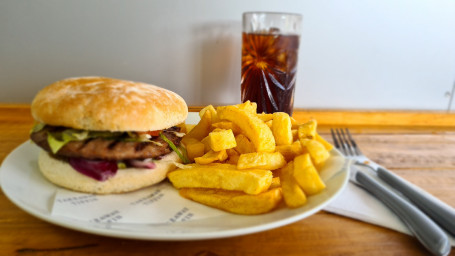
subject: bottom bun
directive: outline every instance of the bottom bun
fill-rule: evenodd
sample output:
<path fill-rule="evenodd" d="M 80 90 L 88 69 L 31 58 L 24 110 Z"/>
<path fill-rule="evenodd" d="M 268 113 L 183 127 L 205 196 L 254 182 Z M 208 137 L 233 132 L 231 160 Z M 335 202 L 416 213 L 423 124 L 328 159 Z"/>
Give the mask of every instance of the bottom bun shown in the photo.
<path fill-rule="evenodd" d="M 97 194 L 101 194 L 122 193 L 137 190 L 160 182 L 165 179 L 168 172 L 176 169 L 175 162 L 181 162 L 179 156 L 174 152 L 166 155 L 160 160 L 156 161 L 156 168 L 152 169 L 131 168 L 121 169 L 117 171 L 116 175 L 105 181 L 99 181 L 84 175 L 73 169 L 69 163 L 53 157 L 45 151 L 41 151 L 38 162 L 41 173 L 51 182 L 62 187 L 76 191 Z"/>

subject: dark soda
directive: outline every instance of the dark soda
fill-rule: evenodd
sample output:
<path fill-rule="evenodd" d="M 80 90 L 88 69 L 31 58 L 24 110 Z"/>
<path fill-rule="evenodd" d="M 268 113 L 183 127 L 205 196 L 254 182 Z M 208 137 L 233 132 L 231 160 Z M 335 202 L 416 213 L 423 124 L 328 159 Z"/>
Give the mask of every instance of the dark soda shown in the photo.
<path fill-rule="evenodd" d="M 257 103 L 257 112 L 262 113 L 285 112 L 292 116 L 294 100 L 294 96 L 296 77 L 299 40 L 299 35 L 264 34 L 258 33 L 244 33 L 242 35 L 242 61 L 241 84 L 241 96 L 242 102 L 249 100 Z"/>

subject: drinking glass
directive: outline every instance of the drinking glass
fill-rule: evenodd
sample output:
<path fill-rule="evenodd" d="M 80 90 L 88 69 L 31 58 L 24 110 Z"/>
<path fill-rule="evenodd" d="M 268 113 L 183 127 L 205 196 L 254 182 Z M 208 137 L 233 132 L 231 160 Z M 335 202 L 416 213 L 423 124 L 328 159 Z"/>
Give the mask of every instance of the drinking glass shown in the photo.
<path fill-rule="evenodd" d="M 298 53 L 302 18 L 301 14 L 269 12 L 247 12 L 243 14 L 242 49 L 241 88 L 241 96 L 242 102 L 249 100 L 257 103 L 257 112 L 262 113 L 285 112 L 292 116 L 294 101 L 294 95 L 296 79 Z"/>

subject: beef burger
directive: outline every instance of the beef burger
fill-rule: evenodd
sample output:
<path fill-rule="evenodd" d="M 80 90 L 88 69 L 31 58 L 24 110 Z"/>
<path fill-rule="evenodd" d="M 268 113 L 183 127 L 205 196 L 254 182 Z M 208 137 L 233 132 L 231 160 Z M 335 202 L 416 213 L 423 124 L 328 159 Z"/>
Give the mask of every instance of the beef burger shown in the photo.
<path fill-rule="evenodd" d="M 183 157 L 178 148 L 182 134 L 178 125 L 184 122 L 188 113 L 188 108 L 183 98 L 171 91 L 149 84 L 102 77 L 81 77 L 62 80 L 54 83 L 41 90 L 34 99 L 31 106 L 32 115 L 37 122 L 33 128 L 30 136 L 32 141 L 43 149 L 40 153 L 38 161 L 41 173 L 54 184 L 77 191 L 100 194 L 119 193 L 131 191 L 155 184 L 166 178 L 166 174 L 175 167 L 174 162 L 180 162 Z"/>

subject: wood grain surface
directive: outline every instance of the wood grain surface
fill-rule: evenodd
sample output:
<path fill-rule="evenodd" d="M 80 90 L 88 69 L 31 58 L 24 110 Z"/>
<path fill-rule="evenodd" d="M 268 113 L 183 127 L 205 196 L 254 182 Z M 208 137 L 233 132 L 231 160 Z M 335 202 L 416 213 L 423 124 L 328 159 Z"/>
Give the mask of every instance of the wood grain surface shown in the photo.
<path fill-rule="evenodd" d="M 427 251 L 412 237 L 394 231 L 322 211 L 301 221 L 275 229 L 254 234 L 222 239 L 181 242 L 166 242 L 131 240 L 105 237 L 71 230 L 44 222 L 26 213 L 10 202 L 2 192 L 0 196 L 0 255 L 184 255 L 205 256 L 238 255 L 428 255 Z M 307 111 L 297 110 L 293 115 L 301 121 L 311 118 L 317 119 L 320 125 L 319 130 L 324 137 L 330 140 L 329 129 L 333 127 L 349 127 L 362 150 L 372 159 L 384 165 L 396 173 L 428 191 L 455 208 L 455 114 L 427 112 L 423 113 L 408 112 L 340 111 Z M 14 149 L 28 139 L 29 130 L 33 123 L 28 105 L 16 105 L 0 104 L 0 162 Z M 196 106 L 190 110 L 199 110 Z M 455 255 L 454 251 L 449 255 Z"/>

